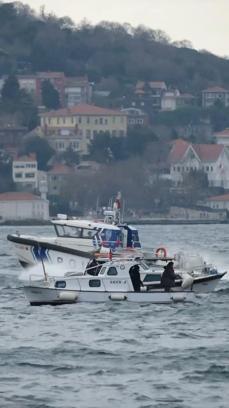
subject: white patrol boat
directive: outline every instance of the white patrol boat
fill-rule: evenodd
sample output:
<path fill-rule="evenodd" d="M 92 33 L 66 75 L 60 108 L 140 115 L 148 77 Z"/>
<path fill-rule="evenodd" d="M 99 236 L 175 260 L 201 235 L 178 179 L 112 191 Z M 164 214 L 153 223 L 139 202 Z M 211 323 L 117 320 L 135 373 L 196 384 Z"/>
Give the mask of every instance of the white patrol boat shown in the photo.
<path fill-rule="evenodd" d="M 56 236 L 50 236 L 44 237 L 27 235 L 23 235 L 19 233 L 7 235 L 7 239 L 14 244 L 15 251 L 20 263 L 24 267 L 31 266 L 41 261 L 56 264 L 61 264 L 64 268 L 73 267 L 86 267 L 89 258 L 94 254 L 99 252 L 100 257 L 107 256 L 110 250 L 113 252 L 126 247 L 137 248 L 141 247 L 139 240 L 137 229 L 128 225 L 116 225 L 106 222 L 75 219 L 68 219 L 66 215 L 51 221 L 54 227 Z"/>
<path fill-rule="evenodd" d="M 193 280 L 190 276 L 185 280 L 180 288 L 174 288 L 169 292 L 165 292 L 164 289 L 150 289 L 142 281 L 142 274 L 139 274 L 139 262 L 132 260 L 117 260 L 104 263 L 96 276 L 89 275 L 86 270 L 78 270 L 58 274 L 52 274 L 43 266 L 43 270 L 40 265 L 39 275 L 34 271 L 25 270 L 20 278 L 26 297 L 31 305 L 42 305 L 49 304 L 54 305 L 70 303 L 85 302 L 127 301 L 143 303 L 163 303 L 186 302 L 194 302 L 196 295 L 191 289 Z M 144 270 L 144 275 L 152 272 L 149 270 Z"/>

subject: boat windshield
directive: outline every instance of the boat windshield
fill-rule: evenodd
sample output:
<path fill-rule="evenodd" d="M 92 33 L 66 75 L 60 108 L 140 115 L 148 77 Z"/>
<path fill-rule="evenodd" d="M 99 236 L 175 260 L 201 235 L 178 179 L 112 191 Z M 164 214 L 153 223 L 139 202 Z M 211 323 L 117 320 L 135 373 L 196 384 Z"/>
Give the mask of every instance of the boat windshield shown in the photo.
<path fill-rule="evenodd" d="M 133 247 L 136 248 L 140 248 L 141 246 L 139 239 L 138 231 L 136 230 L 132 230 L 132 237 Z"/>
<path fill-rule="evenodd" d="M 57 236 L 61 237 L 78 238 L 83 238 L 90 239 L 94 237 L 96 235 L 97 231 L 95 230 L 77 227 L 75 226 L 59 225 L 55 225 L 55 229 L 57 234 Z"/>
<path fill-rule="evenodd" d="M 122 246 L 122 240 L 121 231 L 117 230 L 107 229 L 103 229 L 100 234 L 100 237 L 102 241 L 102 245 L 105 247 L 114 249 L 115 248 Z"/>

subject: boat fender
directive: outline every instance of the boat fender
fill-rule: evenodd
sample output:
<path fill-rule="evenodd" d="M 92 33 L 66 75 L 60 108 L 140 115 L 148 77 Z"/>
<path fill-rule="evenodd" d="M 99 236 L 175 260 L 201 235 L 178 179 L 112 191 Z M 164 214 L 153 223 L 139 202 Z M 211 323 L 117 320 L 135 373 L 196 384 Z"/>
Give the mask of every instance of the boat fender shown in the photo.
<path fill-rule="evenodd" d="M 78 294 L 73 291 L 61 291 L 59 294 L 59 299 L 63 301 L 71 301 L 73 302 L 77 300 L 78 296 Z"/>
<path fill-rule="evenodd" d="M 175 294 L 171 296 L 171 300 L 176 303 L 180 302 L 184 302 L 186 298 L 183 294 L 176 294 L 178 293 Z"/>
<path fill-rule="evenodd" d="M 157 247 L 156 253 L 155 253 L 157 257 L 159 257 L 162 258 L 160 257 L 166 258 L 167 256 L 167 252 L 165 248 L 163 247 L 159 247 L 158 249 Z"/>
<path fill-rule="evenodd" d="M 186 275 L 183 280 L 182 283 L 181 287 L 183 288 L 181 289 L 187 289 L 192 288 L 192 287 L 194 280 L 192 276 L 188 275 Z"/>
<path fill-rule="evenodd" d="M 122 301 L 127 300 L 127 296 L 123 294 L 119 293 L 113 293 L 115 294 L 111 294 L 109 297 L 110 300 L 115 301 Z"/>

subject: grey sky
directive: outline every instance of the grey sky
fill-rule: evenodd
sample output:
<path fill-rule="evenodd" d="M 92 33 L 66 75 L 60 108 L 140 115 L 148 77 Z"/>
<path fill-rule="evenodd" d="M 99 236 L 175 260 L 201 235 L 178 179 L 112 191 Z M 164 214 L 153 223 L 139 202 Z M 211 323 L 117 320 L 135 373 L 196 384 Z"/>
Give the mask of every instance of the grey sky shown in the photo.
<path fill-rule="evenodd" d="M 38 11 L 43 4 L 47 12 L 53 12 L 58 16 L 69 16 L 73 21 L 77 23 L 86 18 L 89 22 L 94 23 L 104 20 L 122 22 L 127 22 L 135 26 L 139 24 L 143 24 L 154 29 L 160 29 L 165 31 L 171 38 L 174 41 L 186 39 L 191 41 L 194 47 L 198 49 L 206 49 L 219 55 L 229 55 L 229 0 L 115 0 L 111 1 L 107 0 L 25 0 L 21 1 Z"/>

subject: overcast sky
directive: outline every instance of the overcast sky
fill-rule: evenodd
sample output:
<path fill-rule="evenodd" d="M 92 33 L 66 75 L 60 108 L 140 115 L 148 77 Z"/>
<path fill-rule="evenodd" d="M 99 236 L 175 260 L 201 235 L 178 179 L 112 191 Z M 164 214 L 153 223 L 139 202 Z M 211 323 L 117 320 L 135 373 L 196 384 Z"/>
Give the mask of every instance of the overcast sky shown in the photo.
<path fill-rule="evenodd" d="M 216 54 L 223 56 L 229 56 L 229 0 L 111 0 L 26 0 L 21 1 L 38 11 L 43 4 L 47 12 L 52 12 L 58 16 L 69 16 L 73 21 L 77 23 L 86 18 L 90 23 L 96 23 L 102 20 L 121 22 L 127 22 L 135 26 L 139 24 L 143 24 L 154 29 L 160 29 L 166 32 L 171 38 L 174 41 L 186 39 L 191 41 L 195 49 L 206 49 Z"/>

